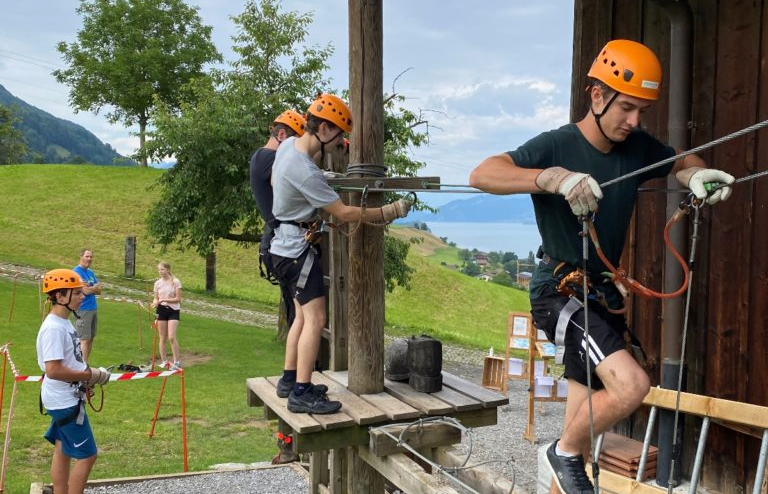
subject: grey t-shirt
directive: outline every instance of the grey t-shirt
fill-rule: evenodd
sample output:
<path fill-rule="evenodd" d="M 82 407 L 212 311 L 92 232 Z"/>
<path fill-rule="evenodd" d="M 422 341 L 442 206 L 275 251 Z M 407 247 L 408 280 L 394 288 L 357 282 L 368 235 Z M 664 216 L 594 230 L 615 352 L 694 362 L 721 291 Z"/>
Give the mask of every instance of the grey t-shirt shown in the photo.
<path fill-rule="evenodd" d="M 339 196 L 328 184 L 322 172 L 309 156 L 295 148 L 296 137 L 291 137 L 283 142 L 278 148 L 272 170 L 272 181 L 274 196 L 272 212 L 278 221 L 308 222 L 316 218 L 318 209 L 323 208 L 339 200 Z M 277 230 L 270 246 L 270 252 L 283 257 L 298 258 L 308 245 L 304 238 L 305 229 L 291 224 L 281 223 Z"/>

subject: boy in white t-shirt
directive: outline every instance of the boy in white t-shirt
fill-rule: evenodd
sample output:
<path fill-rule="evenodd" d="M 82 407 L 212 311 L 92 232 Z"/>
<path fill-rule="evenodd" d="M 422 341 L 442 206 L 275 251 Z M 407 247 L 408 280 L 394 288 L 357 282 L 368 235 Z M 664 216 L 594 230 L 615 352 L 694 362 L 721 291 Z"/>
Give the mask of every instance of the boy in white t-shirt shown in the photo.
<path fill-rule="evenodd" d="M 83 399 L 88 389 L 98 384 L 107 384 L 111 374 L 104 369 L 90 368 L 84 361 L 79 338 L 69 318 L 70 312 L 78 317 L 76 312 L 83 300 L 83 282 L 77 273 L 68 269 L 55 269 L 45 274 L 42 291 L 47 294 L 52 307 L 50 312 L 42 324 L 37 337 L 36 347 L 39 366 L 45 374 L 41 389 L 41 401 L 51 419 L 50 426 L 43 436 L 55 446 L 51 467 L 51 475 L 54 491 L 58 493 L 81 494 L 84 490 L 88 476 L 96 460 L 97 450 L 94 437 L 86 414 Z M 77 459 L 74 466 L 70 471 L 71 458 Z"/>

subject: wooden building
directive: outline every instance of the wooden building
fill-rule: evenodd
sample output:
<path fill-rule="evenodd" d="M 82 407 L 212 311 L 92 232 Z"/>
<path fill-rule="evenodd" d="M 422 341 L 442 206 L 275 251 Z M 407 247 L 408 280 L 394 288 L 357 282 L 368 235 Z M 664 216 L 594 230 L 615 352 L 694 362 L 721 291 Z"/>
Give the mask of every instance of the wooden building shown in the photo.
<path fill-rule="evenodd" d="M 640 41 L 652 48 L 662 61 L 665 77 L 660 100 L 645 114 L 643 123 L 649 132 L 668 143 L 674 133 L 688 142 L 686 148 L 692 148 L 768 119 L 768 0 L 575 0 L 574 44 L 571 117 L 576 122 L 587 112 L 586 74 L 598 50 L 610 39 L 624 38 Z M 704 208 L 693 278 L 694 282 L 685 361 L 687 372 L 684 388 L 689 392 L 764 406 L 768 405 L 768 177 L 737 184 L 728 202 Z M 709 436 L 700 485 L 724 493 L 751 492 L 760 443 L 748 433 L 737 433 L 725 426 L 713 426 Z M 665 268 L 662 232 L 669 213 L 665 211 L 667 194 L 649 192 L 640 194 L 635 220 L 629 236 L 623 262 L 637 279 L 656 289 L 662 286 Z M 768 130 L 756 131 L 699 153 L 711 167 L 721 168 L 738 178 L 768 170 Z M 642 342 L 649 358 L 648 370 L 655 385 L 661 380 L 662 356 L 669 353 L 662 328 L 667 311 L 660 301 L 635 298 L 630 316 L 633 329 Z M 697 422 L 687 421 L 684 442 L 684 471 L 689 472 Z M 624 426 L 624 432 L 641 439 L 645 418 L 640 413 Z M 684 108 L 684 121 L 670 124 L 673 105 Z M 682 57 L 683 67 L 672 68 Z M 669 73 L 677 71 L 680 75 L 674 80 Z M 664 188 L 663 180 L 653 185 Z"/>

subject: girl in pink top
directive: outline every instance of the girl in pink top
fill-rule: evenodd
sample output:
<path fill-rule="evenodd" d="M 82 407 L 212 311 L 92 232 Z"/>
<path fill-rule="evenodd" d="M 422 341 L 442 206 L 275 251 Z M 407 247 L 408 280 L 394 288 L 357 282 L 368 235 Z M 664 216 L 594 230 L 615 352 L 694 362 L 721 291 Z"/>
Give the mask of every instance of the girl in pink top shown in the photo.
<path fill-rule="evenodd" d="M 156 310 L 157 318 L 157 328 L 159 332 L 159 338 L 160 366 L 165 369 L 181 370 L 179 345 L 176 336 L 180 318 L 181 287 L 181 282 L 171 274 L 171 265 L 165 262 L 159 262 L 158 267 L 159 278 L 154 285 L 154 299 L 152 305 Z M 170 342 L 172 351 L 173 363 L 167 361 L 166 341 Z"/>

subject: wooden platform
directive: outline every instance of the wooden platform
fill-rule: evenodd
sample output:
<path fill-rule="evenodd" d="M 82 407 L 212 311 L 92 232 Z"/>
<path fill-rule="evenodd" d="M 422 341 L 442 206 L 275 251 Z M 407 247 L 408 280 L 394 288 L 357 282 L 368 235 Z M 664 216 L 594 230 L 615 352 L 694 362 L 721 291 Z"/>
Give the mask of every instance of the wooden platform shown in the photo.
<path fill-rule="evenodd" d="M 477 427 L 497 424 L 497 407 L 508 403 L 508 398 L 502 395 L 443 371 L 443 387 L 441 391 L 429 394 L 415 391 L 406 383 L 385 381 L 385 392 L 358 396 L 347 390 L 347 373 L 327 371 L 312 375 L 312 383 L 328 385 L 328 398 L 342 402 L 342 408 L 339 413 L 328 415 L 296 414 L 287 410 L 287 398 L 278 398 L 275 389 L 279 377 L 261 377 L 246 379 L 248 406 L 263 406 L 267 420 L 279 418 L 292 429 L 294 451 L 302 453 L 369 444 L 369 427 L 399 422 L 409 422 L 421 417 L 446 415 L 459 419 L 466 427 Z"/>

